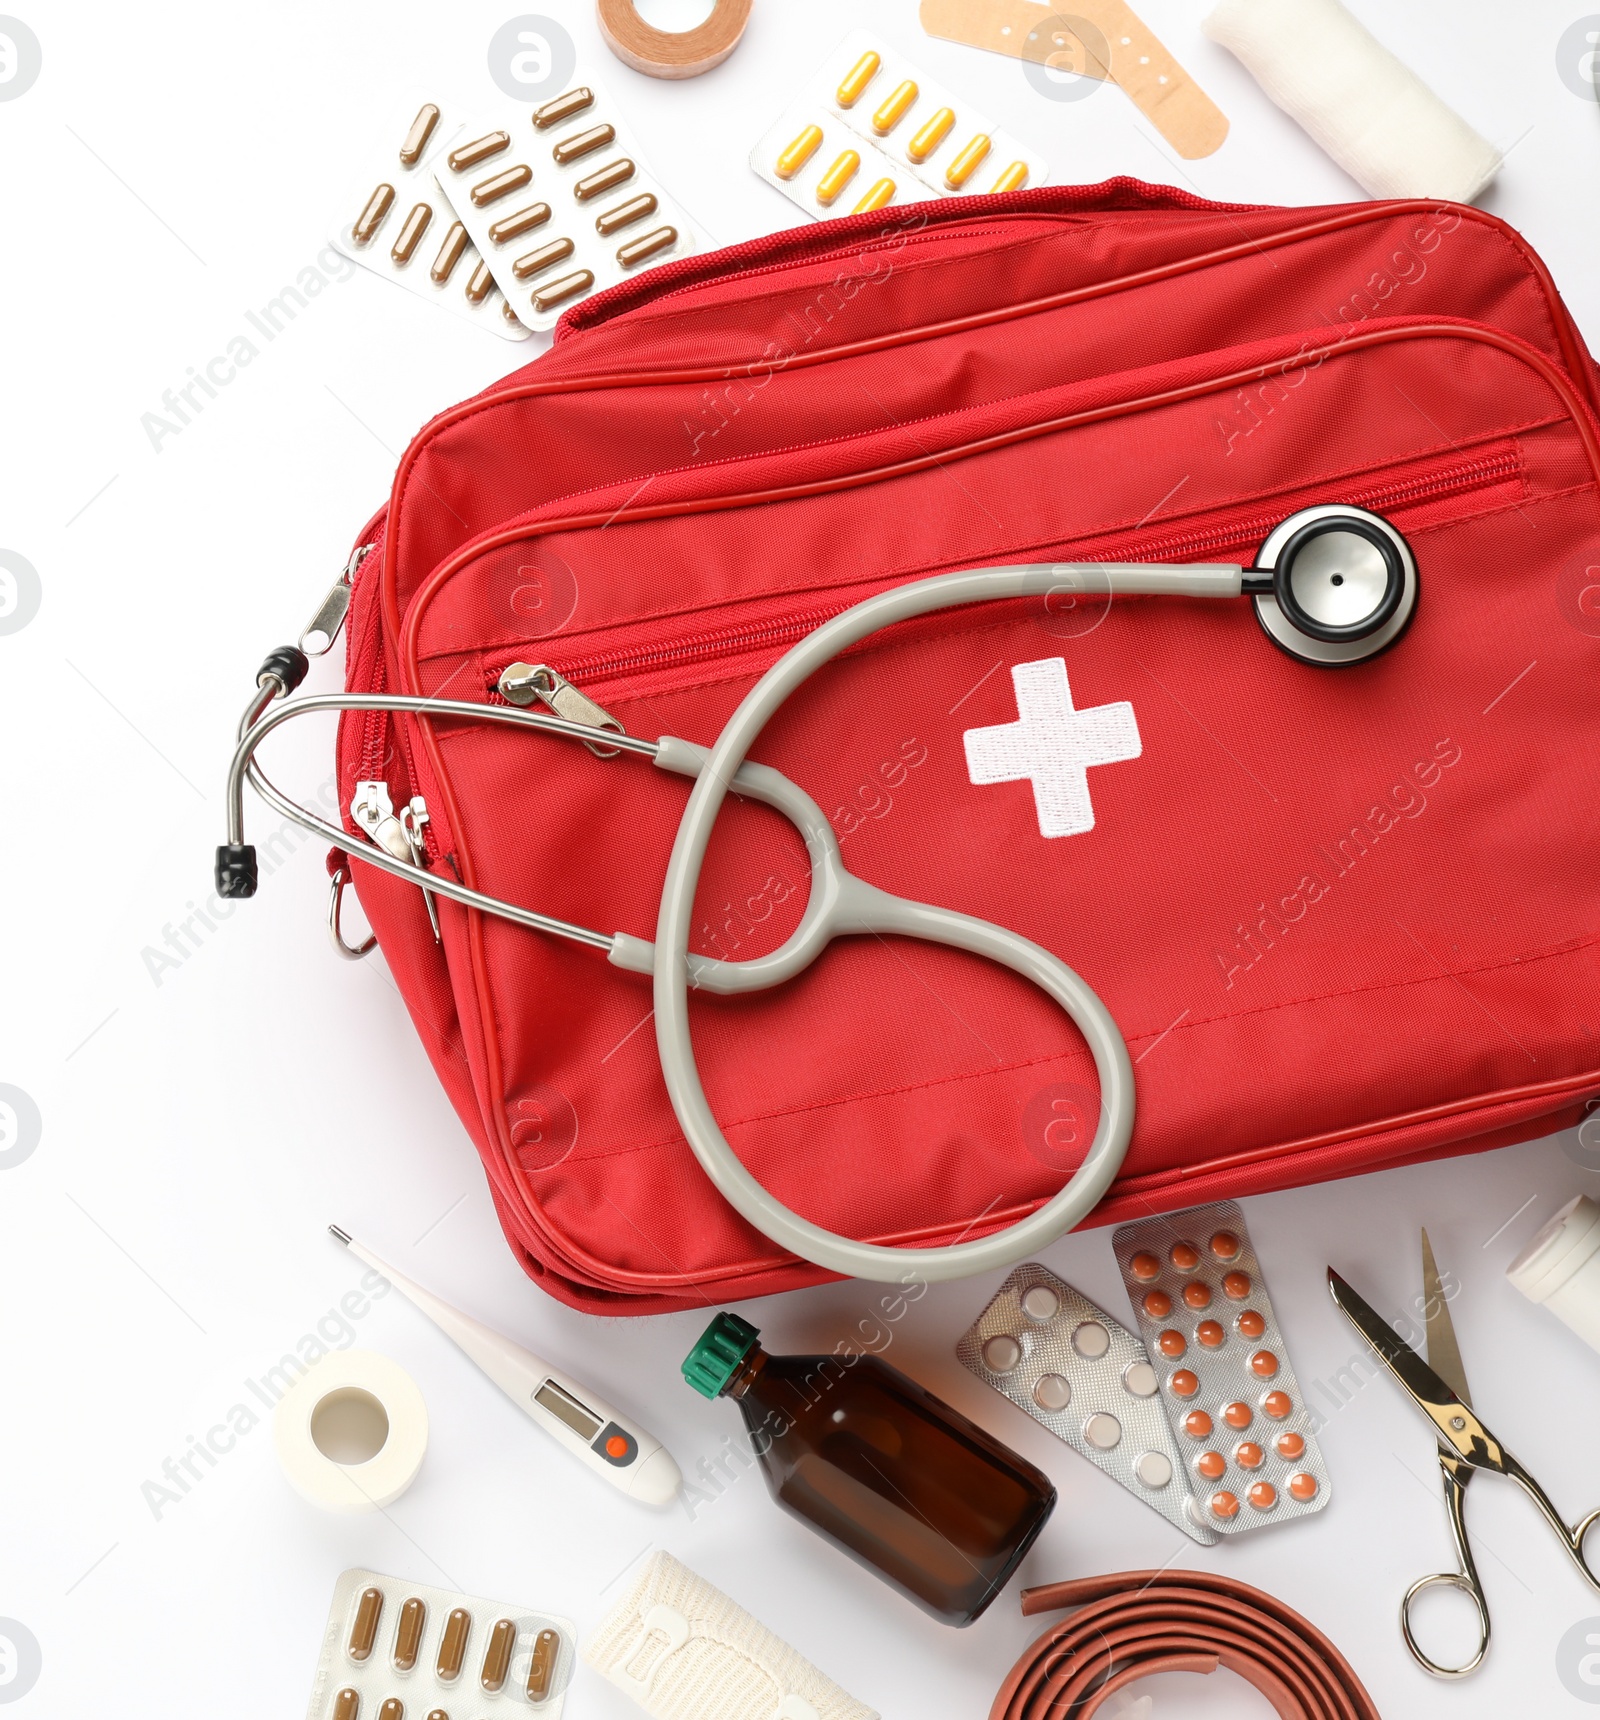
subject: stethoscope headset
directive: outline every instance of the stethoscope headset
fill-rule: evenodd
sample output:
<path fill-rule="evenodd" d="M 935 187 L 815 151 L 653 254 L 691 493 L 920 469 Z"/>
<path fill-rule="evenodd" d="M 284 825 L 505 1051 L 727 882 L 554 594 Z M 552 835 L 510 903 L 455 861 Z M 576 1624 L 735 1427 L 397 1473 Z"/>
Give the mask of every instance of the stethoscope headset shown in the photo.
<path fill-rule="evenodd" d="M 750 690 L 709 749 L 668 735 L 654 741 L 529 708 L 401 695 L 319 695 L 290 700 L 309 668 L 304 651 L 284 646 L 267 657 L 243 717 L 227 783 L 228 842 L 216 852 L 218 894 L 241 899 L 257 892 L 257 855 L 243 840 L 243 787 L 246 780 L 272 809 L 368 865 L 418 885 L 435 896 L 601 950 L 616 967 L 652 976 L 658 1049 L 669 1098 L 690 1146 L 717 1188 L 750 1223 L 782 1247 L 833 1272 L 890 1282 L 939 1281 L 1009 1267 L 1035 1253 L 1085 1218 L 1109 1188 L 1125 1155 L 1134 1120 L 1133 1070 L 1117 1024 L 1088 984 L 1054 954 L 1014 932 L 954 911 L 887 894 L 847 871 L 830 821 L 816 802 L 782 773 L 747 760 L 748 750 L 786 698 L 838 653 L 896 621 L 997 598 L 1157 595 L 1203 598 L 1249 597 L 1267 637 L 1291 657 L 1315 667 L 1347 667 L 1369 661 L 1401 637 L 1416 610 L 1418 577 L 1412 550 L 1389 521 L 1357 507 L 1329 504 L 1298 511 L 1270 532 L 1252 566 L 1115 563 L 1023 564 L 944 574 L 893 587 L 838 614 L 791 648 Z M 903 1249 L 864 1243 L 817 1227 L 775 1199 L 746 1169 L 726 1141 L 704 1095 L 689 1029 L 689 989 L 725 995 L 763 990 L 796 976 L 840 935 L 905 935 L 968 950 L 1018 971 L 1052 996 L 1078 1026 L 1094 1059 L 1101 1088 L 1099 1125 L 1081 1167 L 1055 1196 L 1010 1228 L 948 1247 Z M 284 796 L 262 773 L 253 756 L 263 739 L 285 720 L 316 711 L 378 711 L 525 728 L 578 740 L 603 757 L 632 752 L 693 781 L 666 870 L 655 940 L 602 933 L 478 892 L 317 816 Z M 696 887 L 716 816 L 729 789 L 774 807 L 793 822 L 806 843 L 812 869 L 810 894 L 798 926 L 778 949 L 750 960 L 726 961 L 688 953 Z M 329 917 L 338 943 L 338 895 L 336 878 Z"/>

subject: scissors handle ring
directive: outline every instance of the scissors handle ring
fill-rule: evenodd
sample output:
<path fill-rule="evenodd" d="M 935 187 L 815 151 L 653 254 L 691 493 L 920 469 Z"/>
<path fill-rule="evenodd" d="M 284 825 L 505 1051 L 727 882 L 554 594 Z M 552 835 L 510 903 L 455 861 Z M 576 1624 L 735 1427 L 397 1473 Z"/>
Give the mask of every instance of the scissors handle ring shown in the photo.
<path fill-rule="evenodd" d="M 1419 1578 L 1406 1591 L 1400 1606 L 1400 1620 L 1406 1646 L 1419 1665 L 1432 1675 L 1444 1679 L 1457 1679 L 1472 1675 L 1482 1664 L 1488 1651 L 1491 1627 L 1485 1597 L 1476 1579 L 1460 1572 L 1439 1572 Z M 1460 1667 L 1446 1667 L 1432 1660 L 1420 1646 L 1412 1631 L 1410 1613 L 1415 1598 L 1427 1589 L 1446 1586 L 1467 1594 L 1473 1601 L 1479 1620 L 1480 1637 L 1476 1653 Z"/>

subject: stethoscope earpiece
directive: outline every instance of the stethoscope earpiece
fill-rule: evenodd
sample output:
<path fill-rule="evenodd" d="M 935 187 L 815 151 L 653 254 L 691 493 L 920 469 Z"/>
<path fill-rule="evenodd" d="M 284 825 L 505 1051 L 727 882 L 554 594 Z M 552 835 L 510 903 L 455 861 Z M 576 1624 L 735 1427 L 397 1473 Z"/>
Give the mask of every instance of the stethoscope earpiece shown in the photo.
<path fill-rule="evenodd" d="M 1254 595 L 1257 618 L 1272 641 L 1298 660 L 1321 666 L 1343 666 L 1368 660 L 1391 645 L 1409 625 L 1418 595 L 1415 561 L 1402 535 L 1382 517 L 1347 505 L 1325 505 L 1303 510 L 1280 523 L 1263 544 L 1247 587 Z"/>

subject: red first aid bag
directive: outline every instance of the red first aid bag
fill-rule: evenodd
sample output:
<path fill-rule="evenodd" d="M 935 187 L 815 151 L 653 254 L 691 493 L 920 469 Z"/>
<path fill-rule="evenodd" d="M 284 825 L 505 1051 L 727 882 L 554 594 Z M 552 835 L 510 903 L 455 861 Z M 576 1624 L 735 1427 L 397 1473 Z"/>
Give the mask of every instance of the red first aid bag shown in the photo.
<path fill-rule="evenodd" d="M 1600 838 L 1600 528 L 1595 370 L 1543 265 L 1512 229 L 1474 208 L 1388 201 L 1308 210 L 1224 206 L 1126 180 L 935 203 L 828 222 L 670 264 L 569 312 L 551 352 L 429 424 L 407 450 L 355 581 L 348 687 L 493 702 L 508 664 L 547 665 L 634 733 L 711 743 L 756 678 L 822 620 L 891 584 L 985 564 L 1080 559 L 1247 563 L 1276 522 L 1314 503 L 1347 502 L 1386 516 L 1413 547 L 1421 592 L 1412 626 L 1389 651 L 1354 668 L 1310 668 L 1272 645 L 1245 600 L 1049 598 L 994 602 L 898 625 L 828 665 L 783 708 L 753 749 L 822 804 L 856 873 L 885 889 L 1009 926 L 1060 955 L 1106 1000 L 1134 1057 L 1138 1121 L 1101 1221 L 1494 1146 L 1572 1124 L 1600 1085 L 1596 854 Z M 1099 1104 L 1089 1053 L 1055 1004 L 1016 975 L 956 951 L 904 939 L 846 938 L 788 986 L 690 1005 L 706 1093 L 741 1160 L 785 1203 L 827 1228 L 886 1244 L 948 1245 L 1014 1222 L 1056 1192 L 1088 1146 Z M 657 1061 L 649 984 L 586 948 L 442 901 L 437 944 L 419 890 L 356 861 L 353 879 L 425 1046 L 483 1158 L 500 1217 L 522 1263 L 554 1296 L 595 1312 L 655 1312 L 783 1290 L 825 1277 L 749 1228 L 717 1195 L 677 1129 Z M 650 938 L 686 785 L 635 757 L 598 758 L 573 741 L 472 723 L 347 714 L 339 735 L 341 803 L 365 780 L 426 801 L 429 869 L 566 921 Z M 808 859 L 796 830 L 769 809 L 730 799 L 710 844 L 692 948 L 737 961 L 773 948 L 794 928 L 808 892 Z M 973 781 L 965 736 L 1018 722 L 1018 691 L 1039 680 L 1091 755 L 1070 782 L 1073 834 L 1045 835 L 1034 781 Z"/>

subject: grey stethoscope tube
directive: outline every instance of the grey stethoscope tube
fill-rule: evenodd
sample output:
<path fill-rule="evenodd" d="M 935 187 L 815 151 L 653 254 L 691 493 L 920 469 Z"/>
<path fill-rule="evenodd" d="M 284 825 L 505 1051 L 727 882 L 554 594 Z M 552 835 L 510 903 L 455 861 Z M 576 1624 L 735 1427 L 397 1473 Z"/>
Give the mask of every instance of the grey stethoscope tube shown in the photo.
<path fill-rule="evenodd" d="M 1016 566 L 943 575 L 905 585 L 861 602 L 808 635 L 765 674 L 737 708 L 701 765 L 678 829 L 665 879 L 655 941 L 653 981 L 658 1053 L 674 1110 L 695 1155 L 723 1196 L 760 1232 L 803 1259 L 846 1276 L 889 1282 L 950 1280 L 1011 1266 L 1053 1241 L 1087 1216 L 1113 1182 L 1132 1134 L 1135 1104 L 1132 1066 L 1119 1028 L 1094 991 L 1062 960 L 1020 935 L 952 911 L 888 895 L 847 872 L 832 830 L 819 808 L 794 789 L 812 816 L 772 799 L 802 829 L 813 863 L 813 887 L 802 924 L 783 947 L 765 959 L 778 981 L 805 967 L 834 935 L 871 933 L 909 936 L 967 950 L 1012 968 L 1052 996 L 1078 1026 L 1095 1061 L 1101 1092 L 1100 1119 L 1087 1155 L 1065 1187 L 1028 1217 L 983 1239 L 937 1248 L 900 1248 L 871 1244 L 829 1232 L 786 1207 L 745 1168 L 721 1132 L 700 1080 L 688 1019 L 689 939 L 695 893 L 715 819 L 753 744 L 774 713 L 806 679 L 852 644 L 901 620 L 981 600 L 1076 591 L 1220 597 L 1240 595 L 1243 570 L 1236 566 L 1176 568 L 1098 564 L 1080 567 Z"/>
<path fill-rule="evenodd" d="M 830 822 L 815 801 L 779 771 L 747 761 L 749 748 L 794 689 L 845 648 L 901 620 L 975 602 L 1039 595 L 1253 597 L 1262 627 L 1289 654 L 1325 667 L 1362 661 L 1387 647 L 1408 626 L 1417 598 L 1416 566 L 1404 539 L 1382 518 L 1351 507 L 1323 506 L 1291 517 L 1264 544 L 1257 566 L 1076 563 L 993 567 L 927 578 L 877 595 L 840 614 L 798 643 L 751 689 L 710 749 L 666 735 L 654 742 L 527 709 L 403 695 L 326 695 L 287 701 L 307 666 L 301 653 L 286 649 L 269 656 L 243 720 L 227 784 L 228 845 L 218 851 L 217 889 L 228 898 L 255 894 L 256 854 L 243 840 L 243 786 L 246 781 L 279 813 L 375 868 L 466 906 L 603 950 L 613 965 L 653 977 L 658 1051 L 671 1102 L 693 1152 L 721 1194 L 757 1229 L 793 1253 L 833 1272 L 880 1281 L 946 1280 L 1013 1265 L 1079 1223 L 1102 1198 L 1122 1164 L 1134 1122 L 1133 1070 L 1119 1028 L 1094 991 L 1063 961 L 1019 934 L 946 908 L 889 895 L 848 872 Z M 1078 1026 L 1095 1062 L 1101 1089 L 1101 1119 L 1082 1166 L 1059 1192 L 1025 1219 L 980 1240 L 939 1248 L 907 1249 L 862 1243 L 815 1226 L 782 1204 L 743 1167 L 712 1114 L 698 1072 L 688 1019 L 688 988 L 730 995 L 770 988 L 803 972 L 837 935 L 901 935 L 963 949 L 1009 967 L 1049 994 Z M 654 943 L 621 932 L 609 935 L 504 901 L 390 854 L 296 804 L 276 789 L 255 764 L 255 749 L 282 721 L 316 710 L 384 711 L 532 729 L 647 757 L 660 768 L 694 779 L 668 863 Z M 730 789 L 768 804 L 791 820 L 808 846 L 812 884 L 801 922 L 778 950 L 738 963 L 688 954 L 694 898 L 715 820 Z"/>

